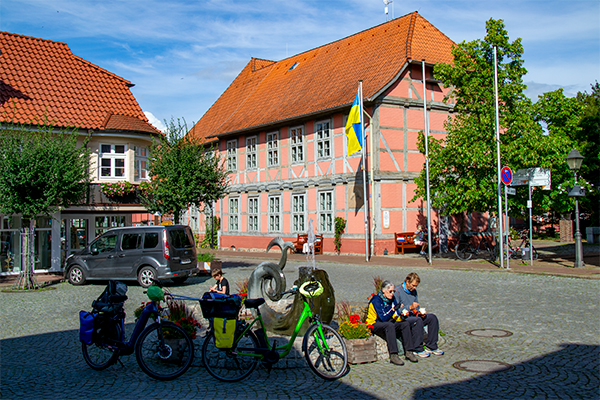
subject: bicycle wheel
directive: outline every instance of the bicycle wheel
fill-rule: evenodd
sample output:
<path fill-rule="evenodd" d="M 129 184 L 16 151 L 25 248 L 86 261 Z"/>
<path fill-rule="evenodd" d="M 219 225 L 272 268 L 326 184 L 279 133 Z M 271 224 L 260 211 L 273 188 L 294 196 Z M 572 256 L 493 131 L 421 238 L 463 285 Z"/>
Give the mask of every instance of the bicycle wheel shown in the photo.
<path fill-rule="evenodd" d="M 219 380 L 226 382 L 234 382 L 239 381 L 249 376 L 256 368 L 260 357 L 248 355 L 242 355 L 238 353 L 255 354 L 259 353 L 255 349 L 259 348 L 258 340 L 253 332 L 249 330 L 234 344 L 233 349 L 220 349 L 216 347 L 214 334 L 212 331 L 205 338 L 202 349 L 202 357 L 203 363 L 210 375 Z"/>
<path fill-rule="evenodd" d="M 315 374 L 326 380 L 334 380 L 340 377 L 346 372 L 347 366 L 347 352 L 345 344 L 339 333 L 329 326 L 325 324 L 321 324 L 323 335 L 322 337 L 318 330 L 318 325 L 315 324 L 310 327 L 305 334 L 304 341 L 304 347 L 305 357 L 309 366 Z M 327 348 L 325 346 L 326 342 Z"/>
<path fill-rule="evenodd" d="M 142 370 L 151 377 L 160 380 L 171 380 L 178 377 L 187 371 L 192 363 L 194 355 L 194 346 L 192 340 L 184 330 L 180 327 L 171 322 L 165 321 L 161 321 L 161 323 L 155 323 L 145 329 L 140 335 L 135 344 L 136 359 Z"/>
<path fill-rule="evenodd" d="M 99 324 L 99 327 L 93 329 L 94 331 L 91 344 L 82 343 L 82 351 L 84 359 L 89 366 L 95 370 L 103 370 L 115 363 L 119 356 L 119 350 L 117 346 L 121 339 L 121 329 L 117 321 L 107 319 Z"/>
<path fill-rule="evenodd" d="M 532 256 L 534 261 L 538 259 L 539 256 L 537 250 L 532 245 Z"/>
<path fill-rule="evenodd" d="M 487 248 L 489 254 L 489 258 L 491 262 L 495 262 L 497 260 L 499 253 L 499 248 L 498 244 Z"/>
<path fill-rule="evenodd" d="M 470 243 L 459 243 L 456 248 L 455 251 L 456 255 L 460 260 L 467 261 L 472 257 L 473 253 L 470 247 Z"/>

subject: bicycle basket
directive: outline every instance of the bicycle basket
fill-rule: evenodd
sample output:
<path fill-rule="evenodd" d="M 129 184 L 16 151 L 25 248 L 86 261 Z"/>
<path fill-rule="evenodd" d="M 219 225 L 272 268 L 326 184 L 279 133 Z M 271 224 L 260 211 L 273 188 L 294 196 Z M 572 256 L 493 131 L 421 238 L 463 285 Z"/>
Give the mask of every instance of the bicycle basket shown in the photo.
<path fill-rule="evenodd" d="M 225 318 L 236 319 L 241 308 L 242 300 L 240 296 L 235 294 L 233 295 L 225 295 L 214 293 L 205 293 L 202 299 L 199 300 L 202 312 L 204 318 Z"/>
<path fill-rule="evenodd" d="M 317 297 L 321 295 L 322 294 L 324 289 L 321 283 L 317 281 L 309 281 L 304 283 L 300 286 L 299 291 L 303 296 L 311 298 Z"/>
<path fill-rule="evenodd" d="M 127 298 L 126 294 L 128 289 L 126 284 L 119 281 L 110 280 L 108 283 L 102 294 L 92 304 L 93 309 L 99 312 L 114 312 L 122 309 L 124 302 Z"/>

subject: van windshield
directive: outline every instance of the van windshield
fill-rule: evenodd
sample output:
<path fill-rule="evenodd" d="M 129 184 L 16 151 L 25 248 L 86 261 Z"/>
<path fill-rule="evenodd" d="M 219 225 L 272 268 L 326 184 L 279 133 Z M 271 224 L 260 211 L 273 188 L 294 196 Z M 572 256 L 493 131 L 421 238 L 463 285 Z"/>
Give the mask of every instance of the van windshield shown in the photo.
<path fill-rule="evenodd" d="M 169 231 L 170 243 L 174 248 L 189 248 L 193 247 L 193 242 L 191 237 L 187 233 L 184 229 L 174 229 Z"/>

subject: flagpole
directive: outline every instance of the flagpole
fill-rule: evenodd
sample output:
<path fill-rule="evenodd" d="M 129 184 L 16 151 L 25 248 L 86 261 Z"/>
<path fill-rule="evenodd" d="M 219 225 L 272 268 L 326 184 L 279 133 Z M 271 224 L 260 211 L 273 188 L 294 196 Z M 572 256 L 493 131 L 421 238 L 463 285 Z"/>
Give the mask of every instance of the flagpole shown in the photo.
<path fill-rule="evenodd" d="M 499 229 L 497 246 L 499 243 L 500 267 L 504 269 L 504 262 L 503 251 L 504 247 L 503 240 L 503 215 L 502 211 L 501 170 L 501 161 L 500 148 L 499 115 L 498 92 L 498 82 L 497 59 L 497 49 L 494 45 L 494 71 L 495 119 L 497 163 L 497 189 L 498 211 L 498 218 L 497 225 Z"/>
<path fill-rule="evenodd" d="M 369 260 L 369 249 L 368 220 L 368 199 L 367 195 L 366 172 L 366 153 L 365 149 L 366 145 L 364 124 L 363 105 L 362 79 L 359 82 L 359 111 L 361 128 L 362 142 L 362 157 L 363 187 L 364 209 L 365 240 L 365 258 L 368 263 Z"/>
<path fill-rule="evenodd" d="M 424 119 L 425 147 L 426 169 L 426 191 L 427 213 L 427 224 L 428 256 L 428 263 L 432 265 L 432 243 L 431 220 L 431 211 L 430 190 L 429 167 L 428 140 L 429 142 L 429 124 L 427 110 L 426 87 L 425 60 L 422 60 L 423 95 Z"/>

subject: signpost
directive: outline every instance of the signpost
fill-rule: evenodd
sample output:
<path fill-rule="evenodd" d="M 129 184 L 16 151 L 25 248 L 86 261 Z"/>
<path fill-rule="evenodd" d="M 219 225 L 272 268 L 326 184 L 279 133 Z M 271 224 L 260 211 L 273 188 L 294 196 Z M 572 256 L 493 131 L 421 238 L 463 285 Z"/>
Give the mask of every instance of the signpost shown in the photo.
<path fill-rule="evenodd" d="M 518 186 L 527 185 L 529 190 L 529 199 L 526 206 L 529 208 L 529 231 L 530 239 L 529 237 L 530 246 L 533 247 L 532 216 L 532 187 L 537 186 L 541 186 L 543 190 L 549 190 L 551 186 L 551 169 L 538 168 L 520 169 L 515 174 L 512 186 Z M 532 249 L 529 249 L 530 259 L 530 265 L 533 265 Z"/>
<path fill-rule="evenodd" d="M 505 192 L 505 199 L 506 231 L 505 235 L 506 253 L 506 268 L 509 269 L 509 255 L 508 240 L 510 224 L 510 221 L 508 213 L 508 203 L 507 199 L 508 189 L 508 185 L 510 185 L 513 179 L 513 173 L 510 167 L 506 166 L 501 169 L 501 179 L 504 184 Z M 510 189 L 514 191 L 516 194 L 516 189 L 510 188 Z M 504 256 L 500 253 L 501 258 Z M 502 250 L 502 246 L 500 249 Z"/>

